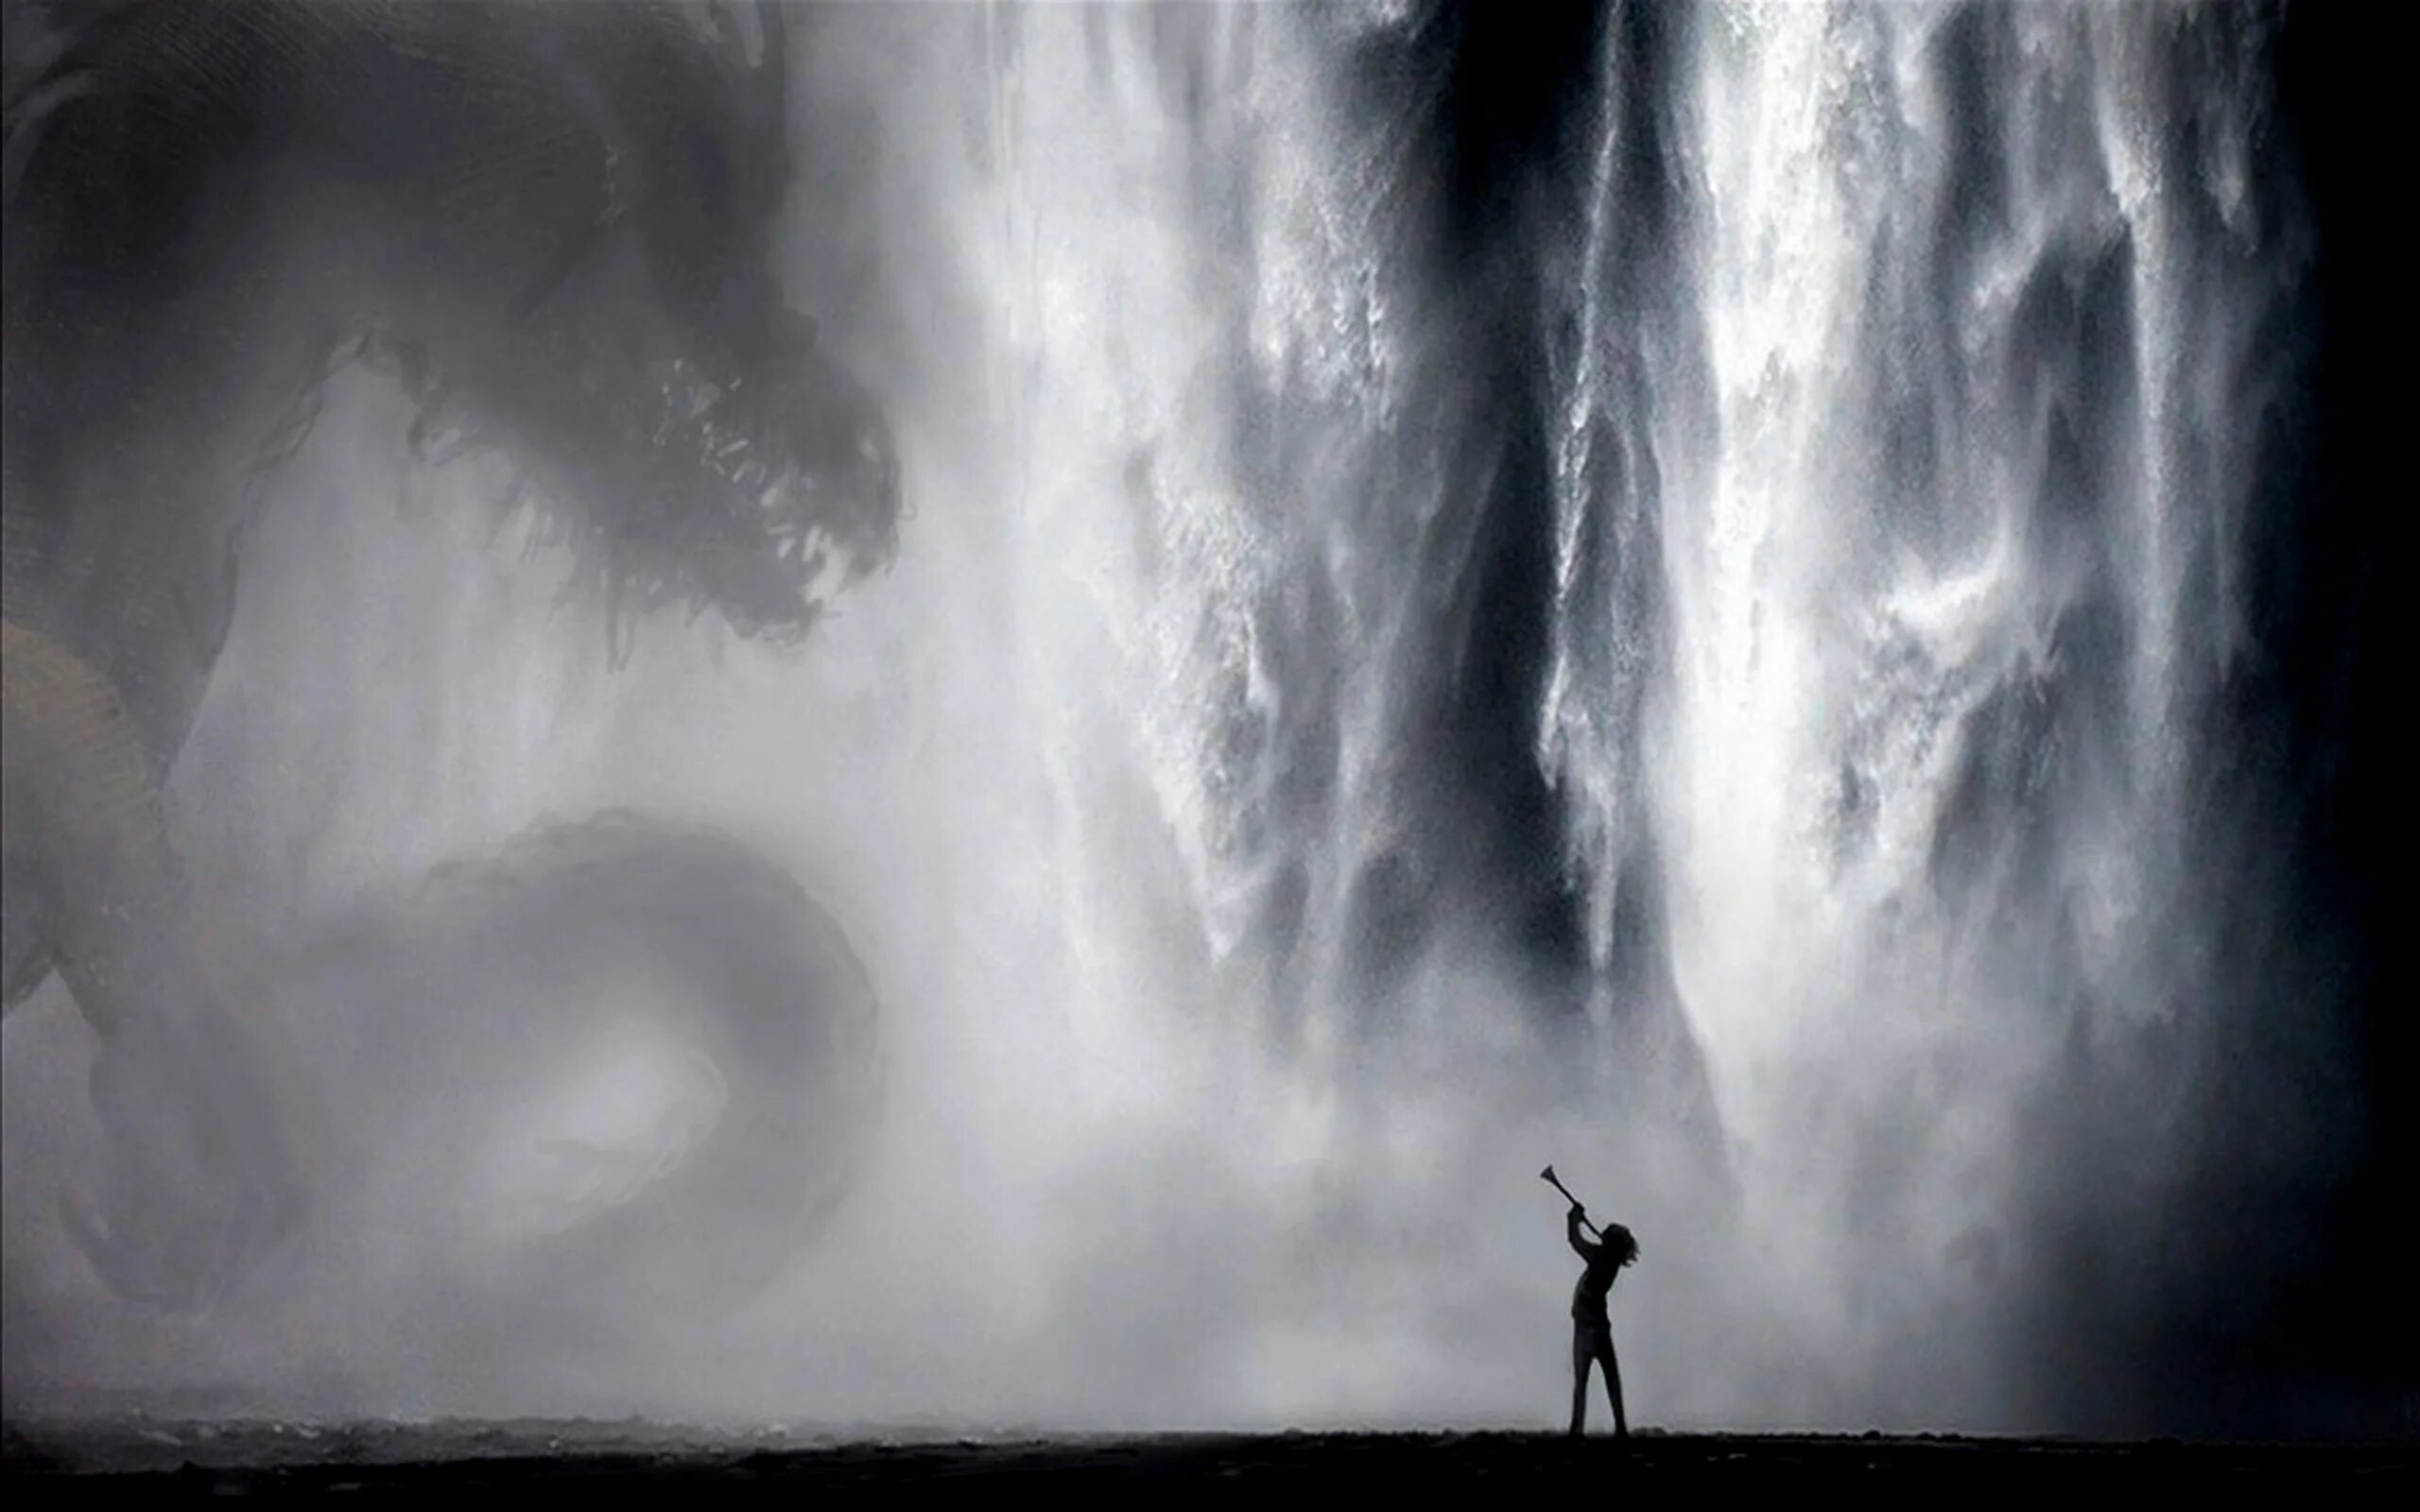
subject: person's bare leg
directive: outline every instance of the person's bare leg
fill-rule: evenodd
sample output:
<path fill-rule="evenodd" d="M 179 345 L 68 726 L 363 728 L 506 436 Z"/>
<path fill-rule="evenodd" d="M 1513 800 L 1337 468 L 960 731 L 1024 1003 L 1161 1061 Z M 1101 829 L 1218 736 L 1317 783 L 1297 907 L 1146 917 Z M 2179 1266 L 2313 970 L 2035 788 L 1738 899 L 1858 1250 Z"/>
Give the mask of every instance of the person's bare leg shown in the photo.
<path fill-rule="evenodd" d="M 1586 1407 L 1586 1390 L 1592 1351 L 1584 1335 L 1575 1337 L 1573 1355 L 1574 1383 L 1569 1435 L 1576 1437 L 1583 1435 Z"/>
<path fill-rule="evenodd" d="M 1601 1365 L 1607 1392 L 1615 1420 L 1616 1436 L 1625 1438 L 1629 1435 L 1619 1369 L 1609 1332 L 1601 1339 L 1602 1354 Z"/>

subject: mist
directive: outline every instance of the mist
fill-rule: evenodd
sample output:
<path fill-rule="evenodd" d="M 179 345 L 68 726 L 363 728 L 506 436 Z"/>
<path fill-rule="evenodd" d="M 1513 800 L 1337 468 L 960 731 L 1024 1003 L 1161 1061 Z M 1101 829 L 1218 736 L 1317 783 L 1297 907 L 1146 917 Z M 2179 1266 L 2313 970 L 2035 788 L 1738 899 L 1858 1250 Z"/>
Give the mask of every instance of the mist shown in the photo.
<path fill-rule="evenodd" d="M 167 793 L 180 850 L 252 941 L 287 1109 L 348 1190 L 302 1244 L 207 1316 L 168 1321 L 116 1300 L 81 1264 L 53 1211 L 93 1171 L 92 1037 L 56 979 L 7 1020 L 1 1110 L 10 1410 L 178 1400 L 295 1415 L 588 1415 L 945 1430 L 1547 1424 L 1563 1404 L 1572 1263 L 1544 1163 L 1644 1245 L 1612 1298 L 1634 1420 L 1668 1426 L 2148 1431 L 2259 1421 L 2325 1429 L 2391 1397 L 2362 1383 L 2297 1410 L 2183 1389 L 2170 1331 L 2232 1263 L 2273 1269 L 2297 1176 L 2342 1159 L 2352 979 L 2269 879 L 2285 780 L 2249 761 L 2241 683 L 2265 654 L 2257 544 L 2300 487 L 2317 249 L 2292 160 L 2272 129 L 2271 18 L 2212 8 L 1608 6 L 1512 34 L 1463 14 L 1399 4 L 1307 8 L 852 7 L 793 10 L 783 284 L 890 408 L 909 507 L 892 565 L 850 589 L 795 653 L 658 613 L 614 667 L 605 613 L 496 456 L 415 457 L 411 399 L 372 371 L 337 373 L 250 548 L 231 634 Z M 717 1117 L 718 1074 L 651 1038 L 642 979 L 564 1010 L 512 977 L 433 990 L 461 922 L 410 902 L 428 868 L 559 816 L 618 806 L 718 827 L 793 870 L 839 922 L 881 1002 L 881 1113 L 839 1206 L 760 1291 L 633 1273 L 600 1247 L 514 1269 L 521 1228 L 583 1197 L 527 1152 L 550 1132 L 642 1145 Z M 514 1036 L 568 1011 L 596 1045 L 512 1060 Z"/>

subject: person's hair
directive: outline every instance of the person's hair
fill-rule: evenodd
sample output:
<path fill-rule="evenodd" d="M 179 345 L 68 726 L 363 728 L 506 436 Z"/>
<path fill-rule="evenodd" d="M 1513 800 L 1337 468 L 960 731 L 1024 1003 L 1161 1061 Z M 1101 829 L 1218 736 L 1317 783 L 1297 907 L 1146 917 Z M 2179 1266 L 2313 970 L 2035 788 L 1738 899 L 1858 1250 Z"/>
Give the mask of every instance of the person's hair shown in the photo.
<path fill-rule="evenodd" d="M 1634 1236 L 1627 1227 L 1616 1223 L 1608 1223 L 1600 1230 L 1601 1241 L 1617 1260 L 1619 1265 L 1625 1267 L 1635 1262 L 1639 1254 L 1639 1246 Z"/>

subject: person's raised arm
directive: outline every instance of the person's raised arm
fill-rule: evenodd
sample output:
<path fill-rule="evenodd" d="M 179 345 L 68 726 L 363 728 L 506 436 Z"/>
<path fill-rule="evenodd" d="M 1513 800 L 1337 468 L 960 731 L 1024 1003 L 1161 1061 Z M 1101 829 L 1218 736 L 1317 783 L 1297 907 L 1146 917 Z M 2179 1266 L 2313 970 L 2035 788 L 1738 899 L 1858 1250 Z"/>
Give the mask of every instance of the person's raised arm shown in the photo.
<path fill-rule="evenodd" d="M 1584 1260 L 1594 1260 L 1595 1248 L 1582 1236 L 1583 1210 L 1576 1203 L 1568 1210 L 1566 1217 L 1566 1233 L 1568 1245 Z"/>

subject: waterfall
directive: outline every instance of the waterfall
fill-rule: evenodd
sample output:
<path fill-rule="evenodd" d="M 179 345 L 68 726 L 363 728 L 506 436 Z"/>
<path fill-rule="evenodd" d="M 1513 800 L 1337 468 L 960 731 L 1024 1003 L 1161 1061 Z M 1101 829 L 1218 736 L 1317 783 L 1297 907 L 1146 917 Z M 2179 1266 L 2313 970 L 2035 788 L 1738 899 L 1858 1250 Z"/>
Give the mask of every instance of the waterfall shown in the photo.
<path fill-rule="evenodd" d="M 1564 388 L 1574 454 L 1599 431 L 1643 435 L 1648 465 L 1563 492 L 1563 529 L 1655 583 L 1668 616 L 1640 770 L 1602 730 L 1639 700 L 1620 668 L 1641 593 L 1605 592 L 1611 573 L 1562 583 L 1547 747 L 1565 762 L 1574 843 L 1601 893 L 1625 830 L 1646 824 L 1668 859 L 1671 964 L 1757 1216 L 1810 1266 L 1803 1296 L 1846 1297 L 1859 1265 L 1960 1252 L 1963 1233 L 1997 1242 L 2045 1152 L 2019 1136 L 2023 1106 L 2052 1088 L 2066 1044 L 2183 1014 L 2218 986 L 2196 973 L 2211 928 L 2187 903 L 2193 713 L 2241 648 L 2237 558 L 2284 353 L 2257 343 L 2289 301 L 2295 255 L 2256 222 L 2258 25 L 2189 9 L 1710 6 L 1674 28 L 1661 80 L 1605 73 L 1605 90 L 1661 88 L 1678 215 L 1668 280 L 1620 298 L 1621 259 L 1593 249 L 1580 275 L 1585 347 Z M 1684 304 L 1698 350 L 1671 361 L 1640 306 Z M 1601 168 L 1591 184 L 1591 240 L 1625 209 Z M 1608 352 L 1644 363 L 1644 381 L 1608 384 Z M 2154 1105 L 2134 1132 L 2154 1142 L 2171 1132 Z M 1621 151 L 1619 121 L 1602 129 L 1601 162 Z"/>
<path fill-rule="evenodd" d="M 1421 43 L 1455 18 L 1404 6 L 1167 14 L 994 10 L 982 43 L 989 158 L 967 183 L 953 251 L 1014 418 L 977 490 L 1001 509 L 1019 688 L 1055 816 L 1052 920 L 1101 1013 L 1238 1018 L 1275 1037 L 1293 1073 L 1350 1080 L 1355 1044 L 1564 1043 L 1579 1014 L 1598 1108 L 1643 1149 L 1639 1120 L 1708 1102 L 1757 1294 L 1809 1351 L 1848 1348 L 1856 1379 L 1918 1328 L 2000 1351 L 2029 1206 L 2060 1185 L 2031 1130 L 2082 1054 L 2182 1033 L 2214 991 L 2196 862 L 2199 713 L 2244 648 L 2238 557 L 2290 355 L 2264 338 L 2291 305 L 2301 251 L 2263 197 L 2261 18 L 2195 9 L 1746 5 L 1611 7 L 1592 31 L 1586 84 L 1472 250 L 1441 250 L 1440 67 Z M 1575 926 L 1567 971 L 1536 974 L 1518 913 L 1528 869 L 1550 871 Z M 2125 1160 L 2156 1174 L 2185 1126 L 2182 1081 L 2147 1082 Z M 1547 794 L 1548 830 L 1505 833 L 1499 807 L 1528 781 Z M 1514 696 L 1479 687 L 1491 654 L 1515 662 Z M 1935 1383 L 1844 1408 L 1908 1412 Z"/>
<path fill-rule="evenodd" d="M 1533 39 L 1473 8 L 1381 0 L 1311 7 L 829 7 L 792 18 L 795 183 L 783 245 L 789 293 L 892 407 L 911 505 L 893 570 L 854 589 L 794 662 L 665 625 L 611 678 L 542 573 L 491 550 L 475 490 L 404 464 L 394 404 L 340 392 L 288 491 L 334 501 L 267 544 L 180 790 L 233 856 L 306 854 L 319 889 L 409 870 L 530 816 L 613 803 L 706 811 L 818 877 L 883 988 L 897 1080 L 885 1145 L 856 1206 L 772 1298 L 618 1364 L 513 1359 L 479 1400 L 550 1410 L 610 1379 L 648 1410 L 994 1424 L 1547 1423 L 1563 1403 L 1570 1269 L 1545 1161 L 1644 1244 L 1613 1305 L 1636 1420 L 1684 1426 L 2061 1427 L 2056 1385 L 2123 1363 L 2057 1309 L 2075 1244 L 2100 1245 L 2120 1296 L 2182 1221 L 2213 1017 L 2255 989 L 2229 978 L 2222 920 L 2263 916 L 2217 710 L 2255 645 L 2248 551 L 2292 428 L 2307 237 L 2269 127 L 2268 12 L 2186 5 L 1708 4 L 1558 10 Z M 410 1349 L 359 1341 L 415 1405 L 452 1390 L 439 1299 L 421 1298 Z M 395 474 L 441 505 L 441 531 L 389 518 Z M 374 1323 L 344 1280 L 312 1306 L 330 1332 Z M 258 1327 L 235 1358 L 272 1373 L 291 1331 Z"/>

